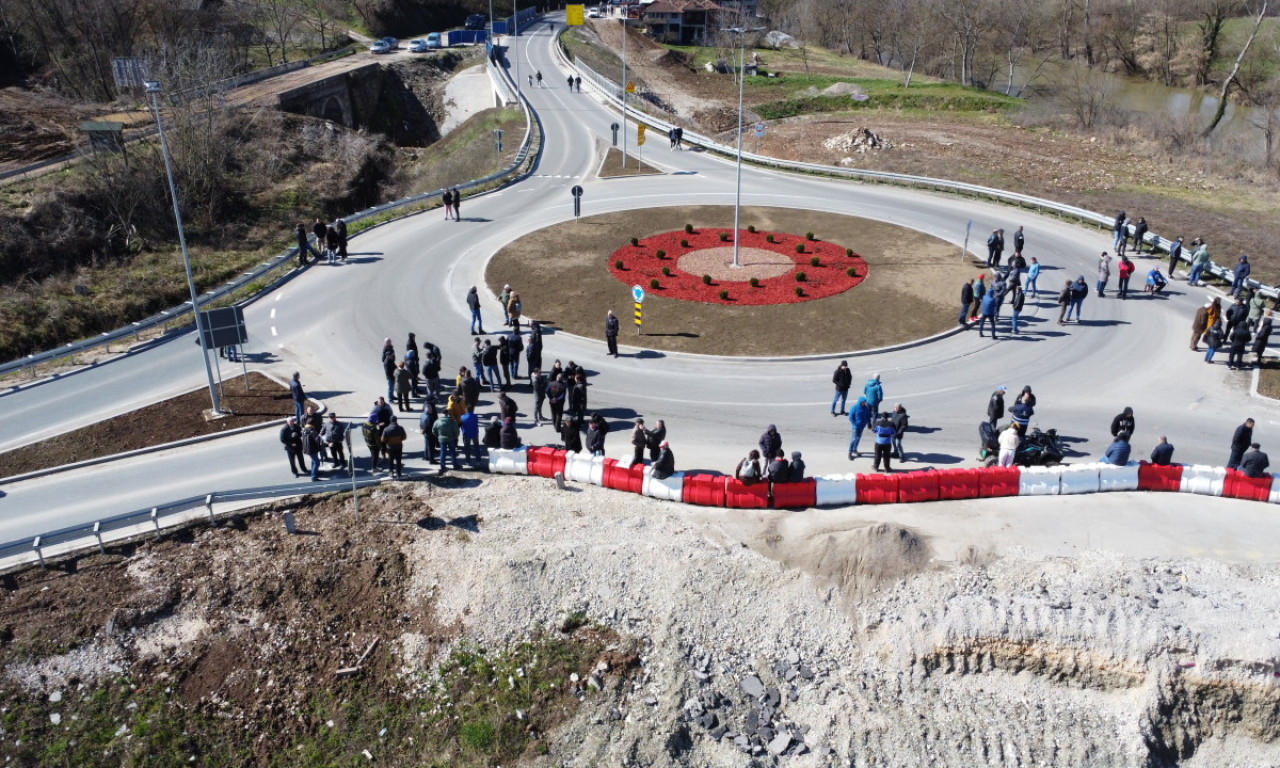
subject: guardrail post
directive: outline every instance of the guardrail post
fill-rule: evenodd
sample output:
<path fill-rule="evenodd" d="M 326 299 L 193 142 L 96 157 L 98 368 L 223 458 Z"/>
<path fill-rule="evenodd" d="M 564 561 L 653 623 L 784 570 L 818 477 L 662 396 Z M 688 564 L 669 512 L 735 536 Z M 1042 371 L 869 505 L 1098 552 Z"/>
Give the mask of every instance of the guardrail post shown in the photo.
<path fill-rule="evenodd" d="M 153 507 L 150 514 L 151 519 L 155 528 L 157 540 L 161 538 L 161 532 L 159 521 L 158 508 Z"/>
<path fill-rule="evenodd" d="M 101 532 L 101 522 L 99 521 L 94 523 L 93 532 L 97 540 L 98 547 L 101 554 L 106 555 Z"/>
<path fill-rule="evenodd" d="M 40 564 L 42 568 L 47 567 L 41 548 L 41 537 L 36 535 L 32 545 L 37 555 Z"/>
<path fill-rule="evenodd" d="M 217 523 L 213 508 L 213 504 L 214 494 L 210 494 L 206 496 L 205 503 L 211 522 L 215 527 Z"/>

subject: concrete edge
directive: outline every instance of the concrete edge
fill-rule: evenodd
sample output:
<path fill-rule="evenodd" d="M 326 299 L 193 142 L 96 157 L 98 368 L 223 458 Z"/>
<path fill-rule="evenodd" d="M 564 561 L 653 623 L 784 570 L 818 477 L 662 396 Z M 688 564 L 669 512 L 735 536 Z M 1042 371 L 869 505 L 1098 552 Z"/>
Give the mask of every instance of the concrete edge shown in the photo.
<path fill-rule="evenodd" d="M 278 424 L 281 419 L 277 418 L 257 424 L 205 435 L 200 435 L 171 442 L 104 456 L 7 477 L 0 477 L 0 482 L 11 484 L 87 467 L 94 466 L 170 449 L 208 442 L 220 438 L 238 435 L 266 428 Z M 327 405 L 324 401 L 307 397 L 320 406 L 319 414 L 327 413 Z M 264 371 L 253 370 L 283 386 L 287 386 L 274 376 Z M 179 394 L 180 396 L 203 389 L 203 385 Z M 33 445 L 43 441 L 37 441 L 25 445 Z"/>

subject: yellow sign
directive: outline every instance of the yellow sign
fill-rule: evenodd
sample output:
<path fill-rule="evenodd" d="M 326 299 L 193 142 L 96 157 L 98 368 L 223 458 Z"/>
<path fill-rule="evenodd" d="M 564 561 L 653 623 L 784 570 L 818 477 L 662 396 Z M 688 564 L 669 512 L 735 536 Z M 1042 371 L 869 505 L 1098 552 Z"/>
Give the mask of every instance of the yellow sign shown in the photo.
<path fill-rule="evenodd" d="M 584 24 L 584 6 L 580 4 L 576 5 L 566 5 L 566 25 L 571 26 L 580 26 Z"/>
<path fill-rule="evenodd" d="M 635 87 L 633 83 L 629 81 L 626 85 L 625 90 L 628 93 L 635 93 Z"/>
<path fill-rule="evenodd" d="M 635 324 L 639 327 L 642 323 L 642 318 L 641 303 L 635 303 Z"/>
<path fill-rule="evenodd" d="M 645 133 L 646 125 L 642 124 L 638 124 L 637 143 L 639 145 L 643 145 L 645 142 Z"/>

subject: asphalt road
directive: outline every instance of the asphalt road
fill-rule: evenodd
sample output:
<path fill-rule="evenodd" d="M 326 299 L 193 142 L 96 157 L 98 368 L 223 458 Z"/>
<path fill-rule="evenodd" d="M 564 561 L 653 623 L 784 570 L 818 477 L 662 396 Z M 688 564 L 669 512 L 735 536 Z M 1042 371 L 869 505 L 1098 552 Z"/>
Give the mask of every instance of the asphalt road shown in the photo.
<path fill-rule="evenodd" d="M 543 361 L 573 359 L 591 370 L 590 407 L 612 419 L 607 455 L 628 455 L 629 418 L 665 419 L 678 468 L 730 471 L 770 422 L 778 425 L 786 451 L 800 450 L 815 475 L 871 470 L 871 459 L 846 460 L 849 422 L 829 416 L 832 369 L 848 357 L 858 390 L 871 373 L 881 373 L 887 404 L 901 402 L 912 416 L 905 468 L 975 465 L 978 429 L 991 391 L 1003 383 L 1013 393 L 1030 383 L 1040 400 L 1033 426 L 1056 428 L 1069 438 L 1070 462 L 1100 454 L 1110 441 L 1110 418 L 1128 404 L 1136 410 L 1135 458 L 1145 457 L 1161 433 L 1168 435 L 1181 462 L 1224 464 L 1231 431 L 1248 415 L 1259 420 L 1254 434 L 1266 448 L 1280 418 L 1274 403 L 1250 396 L 1249 376 L 1206 364 L 1186 347 L 1191 315 L 1206 293 L 1176 280 L 1161 298 L 1087 298 L 1082 325 L 1057 326 L 1054 298 L 1064 279 L 1083 274 L 1092 286 L 1096 254 L 1111 248 L 1110 236 L 1050 217 L 953 196 L 743 168 L 742 204 L 816 209 L 881 219 L 960 244 L 971 220 L 977 250 L 992 227 L 1026 227 L 1028 251 L 1044 264 L 1041 301 L 1027 301 L 1025 334 L 993 341 L 965 331 L 894 350 L 803 359 L 732 359 L 646 352 L 622 344 L 622 358 L 608 359 L 601 341 L 547 333 Z M 282 380 L 298 370 L 307 389 L 344 417 L 361 418 L 385 386 L 378 356 L 385 336 L 401 350 L 409 331 L 442 347 L 446 373 L 470 363 L 466 288 L 482 284 L 486 262 L 500 247 L 524 234 L 572 218 L 571 186 L 584 186 L 584 214 L 635 209 L 638 223 L 647 207 L 734 203 L 734 164 L 697 151 L 671 152 L 660 135 L 644 146 L 644 159 L 668 172 L 663 176 L 602 180 L 591 177 L 616 117 L 589 92 L 570 93 L 551 54 L 552 28 L 540 23 L 513 48 L 522 72 L 542 71 L 546 88 L 523 88 L 543 124 L 547 139 L 533 177 L 498 192 L 463 200 L 463 222 L 446 222 L 437 210 L 387 224 L 353 238 L 348 263 L 332 267 L 320 264 L 246 307 L 251 353 Z M 292 481 L 273 429 L 6 486 L 0 502 L 0 542 L 214 490 Z M 202 385 L 205 376 L 190 334 L 102 366 L 0 396 L 0 450 L 84 425 L 146 402 Z M 556 443 L 552 429 L 520 421 L 525 443 Z M 499 304 L 483 289 L 486 330 L 501 330 Z M 525 387 L 513 395 L 526 413 L 533 405 Z M 410 414 L 410 451 L 417 448 L 416 414 Z M 619 284 L 618 308 L 628 309 L 628 287 Z M 554 308 L 528 307 L 529 316 L 554 315 Z M 1129 495 L 1098 503 L 1122 506 Z M 1150 261 L 1136 259 L 1140 276 Z"/>

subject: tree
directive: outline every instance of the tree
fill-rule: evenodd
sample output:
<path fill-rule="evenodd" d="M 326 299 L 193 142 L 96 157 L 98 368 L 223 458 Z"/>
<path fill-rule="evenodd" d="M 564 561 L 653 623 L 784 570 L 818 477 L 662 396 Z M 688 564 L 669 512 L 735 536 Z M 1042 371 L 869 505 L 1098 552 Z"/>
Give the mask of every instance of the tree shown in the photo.
<path fill-rule="evenodd" d="M 1226 21 L 1240 6 L 1239 0 L 1201 0 L 1203 4 L 1200 9 L 1197 30 L 1199 34 L 1199 48 L 1198 64 L 1195 74 L 1195 85 L 1204 85 L 1209 83 L 1210 73 L 1219 55 L 1222 29 Z"/>
<path fill-rule="evenodd" d="M 958 64 L 957 80 L 963 85 L 974 85 L 974 66 L 979 44 L 994 25 L 993 15 L 982 0 L 934 0 L 932 5 L 934 13 L 949 31 L 955 44 L 956 58 L 955 64 Z"/>
<path fill-rule="evenodd" d="M 1093 68 L 1065 63 L 1066 76 L 1061 79 L 1063 86 L 1062 95 L 1069 109 L 1075 117 L 1080 128 L 1085 129 L 1091 128 L 1111 107 L 1114 96 L 1115 86 L 1111 78 Z"/>
<path fill-rule="evenodd" d="M 1207 138 L 1221 121 L 1225 113 L 1226 105 L 1230 92 L 1240 73 L 1243 62 L 1257 36 L 1267 10 L 1269 0 L 1262 0 L 1253 26 L 1249 36 L 1237 57 L 1231 71 L 1223 82 L 1219 96 L 1217 108 L 1213 117 L 1201 134 L 1202 138 Z"/>

